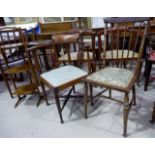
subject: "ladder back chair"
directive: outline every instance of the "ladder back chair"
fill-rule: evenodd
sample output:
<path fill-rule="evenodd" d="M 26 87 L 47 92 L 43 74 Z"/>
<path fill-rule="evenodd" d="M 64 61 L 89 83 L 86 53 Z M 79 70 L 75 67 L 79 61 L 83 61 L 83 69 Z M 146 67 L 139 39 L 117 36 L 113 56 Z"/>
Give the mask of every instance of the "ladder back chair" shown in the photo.
<path fill-rule="evenodd" d="M 11 96 L 12 97 L 16 96 L 18 97 L 18 101 L 15 105 L 16 108 L 20 102 L 21 101 L 27 96 L 25 95 L 29 95 L 33 93 L 39 92 L 37 85 L 33 68 L 29 60 L 29 58 L 26 51 L 27 45 L 27 40 L 26 31 L 22 29 L 18 28 L 10 27 L 2 27 L 4 28 L 0 28 L 0 38 L 1 40 L 0 53 L 2 57 L 1 68 L 2 75 Z M 18 83 L 17 79 L 19 75 L 24 75 L 29 79 L 24 82 Z"/>
<path fill-rule="evenodd" d="M 94 103 L 94 98 L 100 95 L 106 91 L 109 91 L 109 95 L 102 95 L 103 97 L 111 99 L 115 101 L 118 101 L 118 100 L 113 97 L 112 94 L 112 90 L 121 91 L 124 95 L 124 101 L 119 101 L 121 103 L 124 105 L 123 114 L 124 123 L 123 136 L 126 137 L 127 135 L 127 126 L 128 114 L 132 104 L 136 105 L 136 100 L 135 83 L 137 80 L 138 75 L 140 68 L 144 45 L 146 32 L 147 32 L 147 25 L 146 23 L 145 28 L 139 29 L 132 27 L 131 28 L 127 27 L 120 28 L 119 26 L 113 28 L 105 27 L 104 38 L 104 42 L 103 51 L 101 59 L 102 68 L 95 72 L 89 75 L 84 79 L 85 83 L 85 91 L 84 104 L 85 116 L 87 119 L 87 113 L 88 91 L 88 87 L 89 85 L 90 97 L 90 101 L 92 106 Z M 93 95 L 93 90 L 97 86 L 99 86 L 104 88 L 101 92 L 94 96 Z M 132 98 L 130 102 L 129 100 L 129 94 L 132 90 Z"/>

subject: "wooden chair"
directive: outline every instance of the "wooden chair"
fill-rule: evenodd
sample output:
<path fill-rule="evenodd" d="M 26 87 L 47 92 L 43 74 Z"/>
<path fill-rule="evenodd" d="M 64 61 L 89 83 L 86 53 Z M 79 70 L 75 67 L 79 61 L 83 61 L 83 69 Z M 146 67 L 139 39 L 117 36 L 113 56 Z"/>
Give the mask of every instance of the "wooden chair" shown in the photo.
<path fill-rule="evenodd" d="M 70 64 L 69 64 L 65 66 L 61 65 L 61 61 L 58 60 L 56 48 L 57 43 L 63 43 L 64 46 L 67 45 L 66 47 L 70 45 L 69 44 L 73 43 L 72 39 L 68 39 L 67 41 L 58 40 L 51 44 L 43 44 L 29 48 L 29 53 L 32 53 L 31 59 L 33 59 L 33 63 L 36 65 L 35 69 L 37 73 L 37 77 L 41 77 L 39 78 L 38 78 L 40 82 L 40 86 L 41 86 L 44 93 L 45 100 L 47 105 L 49 105 L 48 100 L 47 94 L 45 89 L 45 85 L 46 86 L 53 90 L 56 104 L 60 118 L 61 123 L 65 122 L 63 121 L 62 112 L 66 104 L 70 97 L 77 97 L 77 95 L 71 95 L 74 90 L 74 94 L 75 92 L 75 85 L 81 82 L 82 79 L 86 76 L 87 76 L 87 72 Z M 48 50 L 48 53 L 51 53 L 51 70 L 49 71 L 44 72 L 41 68 L 37 54 L 37 50 L 42 48 Z M 65 89 L 68 89 L 69 91 L 67 95 L 60 96 L 59 92 Z M 60 100 L 59 98 L 61 97 L 65 98 L 63 105 L 61 106 Z M 81 97 L 81 95 L 79 96 L 78 94 L 78 97 Z"/>
<path fill-rule="evenodd" d="M 90 61 L 94 60 L 93 59 L 93 56 L 92 51 L 90 54 L 89 50 L 85 51 L 84 50 L 84 43 L 81 39 L 80 37 L 80 33 L 76 32 L 77 33 L 69 33 L 53 34 L 52 36 L 52 40 L 54 44 L 54 47 L 53 47 L 57 54 L 58 61 L 64 64 L 71 64 L 77 66 L 81 65 L 85 63 L 86 63 L 88 67 L 88 71 L 90 74 L 91 70 L 90 65 Z"/>
<path fill-rule="evenodd" d="M 90 95 L 90 99 L 92 106 L 93 104 L 94 98 L 100 95 L 104 92 L 108 90 L 109 92 L 109 96 L 101 95 L 104 97 L 111 99 L 115 101 L 118 101 L 118 100 L 112 97 L 112 90 L 121 91 L 124 95 L 124 101 L 119 101 L 119 102 L 123 104 L 124 106 L 123 114 L 124 122 L 123 136 L 126 137 L 127 135 L 127 126 L 128 114 L 132 104 L 136 104 L 135 82 L 136 82 L 140 68 L 144 45 L 146 32 L 147 32 L 147 27 L 146 25 L 145 29 L 140 29 L 130 28 L 126 27 L 126 28 L 115 27 L 114 29 L 106 27 L 105 29 L 104 38 L 104 44 L 103 53 L 101 58 L 102 62 L 102 69 L 99 70 L 91 74 L 85 78 L 85 95 L 84 99 L 85 111 L 85 117 L 87 118 L 88 87 L 89 84 Z M 93 95 L 93 90 L 94 86 L 99 86 L 105 88 L 100 93 L 94 96 Z M 129 101 L 129 94 L 132 90 L 133 95 L 131 101 Z M 114 46 L 114 42 L 116 43 L 116 46 Z M 115 41 L 114 39 L 115 35 L 116 36 Z"/>
<path fill-rule="evenodd" d="M 150 27 L 150 22 L 151 18 L 147 17 L 118 17 L 116 18 L 112 17 L 110 18 L 106 18 L 104 19 L 105 25 L 105 27 L 114 28 L 118 29 L 117 28 L 117 27 L 122 28 L 129 28 L 144 29 L 144 27 L 146 24 L 147 22 L 148 27 L 147 32 L 149 31 Z M 99 51 L 101 51 L 102 51 L 103 47 L 103 43 L 102 38 L 105 38 L 101 36 L 105 35 L 104 34 L 104 30 L 100 31 L 98 35 L 99 41 Z M 141 65 L 140 65 L 141 67 L 139 68 L 142 68 L 143 62 L 145 59 L 146 51 L 144 46 L 143 57 L 143 61 L 141 61 Z M 113 46 L 116 46 L 117 43 L 115 41 L 117 36 L 115 35 L 114 34 L 113 42 Z M 140 81 L 140 79 L 139 81 L 140 77 L 141 69 L 139 71 L 139 75 L 137 81 L 138 86 Z M 112 58 L 109 52 L 109 56 L 107 53 L 107 58 L 108 60 L 110 55 L 111 59 L 115 59 L 115 57 Z M 129 53 L 129 56 L 131 60 L 132 58 L 132 53 Z M 134 59 L 139 55 L 134 55 L 134 57 L 133 60 Z M 124 59 L 126 59 L 126 55 L 124 55 Z M 99 62 L 99 68 L 101 64 Z M 109 47 L 108 46 L 107 44 L 107 47 L 108 48 L 111 48 Z M 119 51 L 118 54 L 119 56 Z M 120 40 L 122 40 L 121 38 Z M 100 53 L 102 52 L 98 52 Z M 121 56 L 121 53 L 120 54 Z"/>
<path fill-rule="evenodd" d="M 31 93 L 39 92 L 39 90 L 36 82 L 35 75 L 33 68 L 29 60 L 29 56 L 28 56 L 26 51 L 27 45 L 27 39 L 25 31 L 19 28 L 7 27 L 2 27 L 4 28 L 0 28 L 0 36 L 1 40 L 0 53 L 2 56 L 2 62 L 0 66 L 3 78 L 6 84 L 8 89 L 11 96 L 11 97 L 18 96 L 18 100 L 16 104 L 15 103 L 15 107 L 17 107 L 21 100 L 27 96 L 25 95 L 33 94 Z M 17 85 L 17 79 L 18 75 L 24 74 L 29 80 L 25 83 L 27 84 L 22 84 L 25 82 L 19 83 Z"/>

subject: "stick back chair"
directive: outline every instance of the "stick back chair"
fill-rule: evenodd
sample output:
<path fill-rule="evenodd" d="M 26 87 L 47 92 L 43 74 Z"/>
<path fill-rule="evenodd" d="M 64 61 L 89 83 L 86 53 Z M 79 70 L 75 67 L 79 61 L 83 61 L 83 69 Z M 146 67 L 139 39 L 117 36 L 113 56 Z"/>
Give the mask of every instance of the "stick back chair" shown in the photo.
<path fill-rule="evenodd" d="M 84 81 L 85 81 L 85 95 L 84 99 L 85 109 L 85 117 L 87 118 L 88 89 L 88 85 L 89 86 L 90 96 L 90 101 L 93 106 L 94 102 L 94 98 L 102 94 L 105 98 L 108 98 L 118 102 L 118 100 L 112 96 L 112 90 L 121 91 L 124 95 L 124 101 L 119 101 L 120 102 L 124 105 L 123 113 L 124 127 L 123 132 L 123 136 L 126 137 L 127 135 L 127 126 L 128 114 L 132 104 L 136 105 L 136 100 L 135 83 L 137 79 L 140 67 L 141 60 L 143 53 L 144 44 L 145 40 L 145 36 L 147 31 L 147 25 L 146 23 L 145 29 L 138 29 L 133 27 L 131 28 L 126 27 L 124 28 L 120 28 L 119 26 L 112 28 L 110 28 L 106 27 L 104 33 L 104 46 L 102 56 L 101 58 L 102 62 L 102 68 L 95 72 L 87 76 Z M 104 88 L 100 93 L 94 96 L 93 97 L 93 92 L 94 86 L 99 86 Z M 103 95 L 104 91 L 109 91 L 109 96 Z M 130 102 L 129 100 L 129 94 L 132 90 L 132 98 Z"/>
<path fill-rule="evenodd" d="M 116 18 L 105 18 L 104 20 L 105 24 L 105 28 L 107 28 L 108 26 L 109 31 L 112 30 L 111 34 L 107 35 L 105 39 L 107 40 L 106 42 L 107 42 L 106 49 L 107 47 L 106 58 L 106 59 L 111 60 L 116 59 L 117 56 L 122 59 L 126 60 L 127 59 L 137 59 L 138 55 L 139 54 L 134 54 L 134 57 L 132 52 L 135 50 L 128 51 L 130 52 L 124 51 L 123 55 L 122 56 L 122 51 L 114 51 L 113 54 L 113 56 L 110 50 L 114 48 L 116 49 L 120 47 L 119 46 L 124 45 L 124 49 L 127 44 L 125 43 L 128 41 L 129 37 L 124 40 L 123 39 L 123 32 L 122 34 L 120 33 L 121 36 L 118 36 L 117 33 L 117 29 L 124 29 L 131 28 L 143 29 L 146 22 L 147 24 L 148 22 L 148 30 L 149 28 L 149 22 L 150 18 L 148 17 L 120 17 Z M 103 57 L 103 53 L 102 53 L 104 46 L 104 42 L 102 39 L 102 38 L 104 35 L 104 30 L 102 30 L 98 32 L 98 42 L 100 54 L 101 55 L 100 58 Z M 117 40 L 118 40 L 117 37 L 119 37 L 119 44 L 118 46 Z M 134 38 L 136 37 L 133 37 L 132 40 L 134 42 Z M 108 41 L 110 38 L 111 40 L 111 42 Z M 131 44 L 132 48 L 135 48 L 132 46 Z M 127 34 L 124 35 L 127 36 Z M 109 36 L 112 35 L 112 37 Z M 135 44 L 134 43 L 130 43 L 133 44 Z M 115 28 L 115 32 L 114 30 Z M 143 54 L 144 56 L 144 53 Z"/>

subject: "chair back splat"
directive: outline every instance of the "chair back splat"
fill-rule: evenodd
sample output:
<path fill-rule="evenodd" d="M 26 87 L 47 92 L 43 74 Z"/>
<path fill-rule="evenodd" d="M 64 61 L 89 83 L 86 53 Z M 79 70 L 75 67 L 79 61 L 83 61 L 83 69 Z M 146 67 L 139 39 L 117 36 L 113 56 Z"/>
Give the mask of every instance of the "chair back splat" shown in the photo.
<path fill-rule="evenodd" d="M 77 32 L 64 33 L 58 34 L 53 34 L 52 37 L 53 45 L 53 49 L 54 49 L 57 56 L 59 62 L 63 63 L 64 65 L 69 64 L 71 64 L 78 67 L 82 67 L 84 65 L 82 64 L 87 64 L 88 71 L 89 73 L 92 72 L 92 68 L 90 66 L 91 60 L 92 62 L 94 58 L 92 52 L 88 49 L 89 47 L 85 45 L 84 39 L 83 39 L 85 35 L 93 37 L 91 33 L 87 34 L 83 32 L 79 31 Z"/>

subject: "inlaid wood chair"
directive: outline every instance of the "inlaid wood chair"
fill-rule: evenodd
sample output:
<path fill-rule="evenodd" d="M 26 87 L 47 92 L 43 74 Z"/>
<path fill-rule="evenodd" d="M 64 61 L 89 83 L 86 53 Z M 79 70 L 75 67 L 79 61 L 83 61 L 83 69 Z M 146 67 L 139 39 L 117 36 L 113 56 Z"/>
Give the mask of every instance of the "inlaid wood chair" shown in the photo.
<path fill-rule="evenodd" d="M 36 82 L 35 75 L 33 68 L 29 60 L 29 56 L 28 56 L 26 51 L 27 45 L 27 40 L 26 31 L 19 28 L 7 27 L 2 27 L 4 28 L 0 28 L 0 38 L 1 40 L 0 53 L 2 57 L 1 68 L 2 75 L 11 96 L 12 97 L 17 96 L 18 100 L 15 106 L 16 108 L 22 99 L 23 99 L 28 95 L 36 92 L 40 93 Z M 28 78 L 28 81 L 22 82 L 20 84 L 17 80 L 18 75 L 22 75 L 21 74 Z"/>
<path fill-rule="evenodd" d="M 85 109 L 85 117 L 87 118 L 88 95 L 88 87 L 89 85 L 90 95 L 90 101 L 93 106 L 94 103 L 94 98 L 102 94 L 102 97 L 104 97 L 117 101 L 119 99 L 115 99 L 112 94 L 112 90 L 121 91 L 124 95 L 124 101 L 118 101 L 121 103 L 124 105 L 123 114 L 124 123 L 123 136 L 126 137 L 127 135 L 127 126 L 128 114 L 132 104 L 136 104 L 135 82 L 136 82 L 140 68 L 144 45 L 146 32 L 147 32 L 147 26 L 146 24 L 145 29 L 135 29 L 134 27 L 130 28 L 126 27 L 125 28 L 121 28 L 118 26 L 112 29 L 112 28 L 105 27 L 104 38 L 104 44 L 103 53 L 101 58 L 102 62 L 102 68 L 99 70 L 91 74 L 85 78 L 85 95 L 84 99 Z M 98 94 L 94 96 L 93 95 L 93 90 L 97 86 L 103 87 L 103 91 Z M 109 96 L 103 95 L 104 91 L 109 91 Z M 130 102 L 129 100 L 129 93 L 132 92 L 132 98 Z M 116 46 L 114 46 L 114 41 L 116 44 Z M 114 39 L 115 36 L 115 41 Z"/>
<path fill-rule="evenodd" d="M 63 43 L 64 47 L 65 45 L 69 46 L 70 42 L 72 44 L 73 42 L 71 38 L 65 38 L 70 40 L 61 41 L 63 40 L 58 40 L 58 42 L 55 41 L 54 43 L 50 44 L 43 44 L 30 48 L 29 49 L 29 53 L 30 53 L 34 56 L 31 56 L 31 59 L 33 59 L 33 64 L 35 64 L 35 69 L 37 73 L 37 76 L 40 82 L 40 86 L 41 86 L 44 93 L 45 100 L 47 105 L 49 105 L 48 98 L 45 88 L 45 86 L 46 86 L 54 92 L 54 96 L 60 119 L 61 123 L 65 122 L 63 121 L 62 112 L 70 97 L 77 97 L 77 95 L 72 94 L 73 91 L 74 93 L 74 86 L 79 83 L 80 83 L 82 79 L 86 76 L 87 76 L 87 72 L 81 69 L 70 64 L 62 65 L 57 56 L 57 54 L 56 47 L 57 43 Z M 37 54 L 37 50 L 42 48 L 48 50 L 48 53 L 51 53 L 51 62 L 50 67 L 51 65 L 51 70 L 44 72 L 41 68 Z M 65 89 L 66 89 L 68 90 L 68 94 L 62 96 L 62 93 L 60 96 L 60 92 L 64 90 Z M 60 97 L 65 97 L 64 103 L 62 105 L 60 102 Z M 80 97 L 82 97 L 81 94 Z M 79 93 L 78 95 L 79 98 Z"/>

